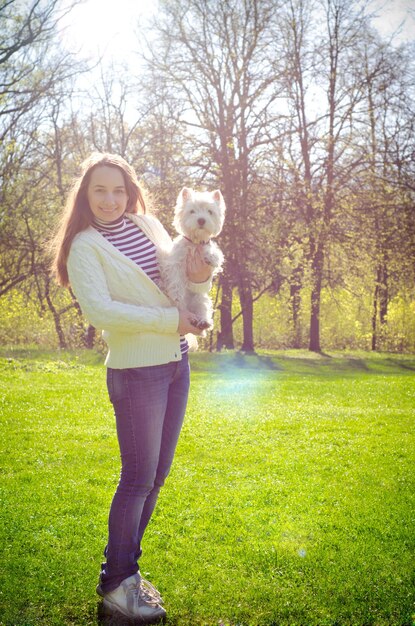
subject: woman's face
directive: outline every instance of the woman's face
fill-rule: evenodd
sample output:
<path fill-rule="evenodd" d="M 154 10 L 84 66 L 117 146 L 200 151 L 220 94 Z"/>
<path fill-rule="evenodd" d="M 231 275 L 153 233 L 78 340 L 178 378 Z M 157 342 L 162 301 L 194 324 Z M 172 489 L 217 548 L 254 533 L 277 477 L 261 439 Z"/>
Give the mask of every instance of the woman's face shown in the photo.
<path fill-rule="evenodd" d="M 95 168 L 92 173 L 87 190 L 87 196 L 90 208 L 94 216 L 103 221 L 110 222 L 115 220 L 124 214 L 128 202 L 128 198 L 123 175 L 119 168 L 103 165 Z"/>

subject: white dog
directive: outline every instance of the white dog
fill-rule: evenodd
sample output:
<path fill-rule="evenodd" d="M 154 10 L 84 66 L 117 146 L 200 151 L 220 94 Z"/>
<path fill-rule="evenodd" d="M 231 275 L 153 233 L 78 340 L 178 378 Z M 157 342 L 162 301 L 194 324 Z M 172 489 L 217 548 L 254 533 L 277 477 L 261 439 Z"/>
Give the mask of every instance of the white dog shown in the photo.
<path fill-rule="evenodd" d="M 177 200 L 173 224 L 180 235 L 174 239 L 170 252 L 160 255 L 160 269 L 163 288 L 172 301 L 181 309 L 186 309 L 195 315 L 194 325 L 201 330 L 213 328 L 213 307 L 210 297 L 206 294 L 199 294 L 191 292 L 188 288 L 187 265 L 198 252 L 202 245 L 202 253 L 204 261 L 213 267 L 213 276 L 221 271 L 224 259 L 223 253 L 212 239 L 221 232 L 225 214 L 225 205 L 223 197 L 219 190 L 212 192 L 198 192 L 188 188 L 182 188 Z"/>

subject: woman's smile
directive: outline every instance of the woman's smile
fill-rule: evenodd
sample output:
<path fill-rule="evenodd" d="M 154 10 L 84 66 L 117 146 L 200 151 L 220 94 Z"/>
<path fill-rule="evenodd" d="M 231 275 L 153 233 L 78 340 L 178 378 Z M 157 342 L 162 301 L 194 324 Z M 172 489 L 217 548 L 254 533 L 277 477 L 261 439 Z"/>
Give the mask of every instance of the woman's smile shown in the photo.
<path fill-rule="evenodd" d="M 128 196 L 126 191 L 126 187 L 123 175 L 120 169 L 116 167 L 106 166 L 99 166 L 93 170 L 88 187 L 87 195 L 89 204 L 91 211 L 95 217 L 104 221 L 112 221 L 123 215 L 126 209 L 128 201 Z"/>

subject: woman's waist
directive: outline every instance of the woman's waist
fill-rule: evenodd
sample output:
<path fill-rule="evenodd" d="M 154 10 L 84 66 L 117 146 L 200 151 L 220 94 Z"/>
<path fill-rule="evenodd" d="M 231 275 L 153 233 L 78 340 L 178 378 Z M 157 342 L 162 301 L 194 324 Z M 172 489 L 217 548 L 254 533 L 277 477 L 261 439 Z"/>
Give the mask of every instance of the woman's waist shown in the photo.
<path fill-rule="evenodd" d="M 155 365 L 165 363 L 172 361 L 177 361 L 181 359 L 180 338 L 177 333 L 164 334 L 151 332 L 123 333 L 103 330 L 102 335 L 104 340 L 107 344 L 109 349 L 106 360 L 106 365 L 115 369 L 131 367 L 138 367 L 148 365 Z"/>

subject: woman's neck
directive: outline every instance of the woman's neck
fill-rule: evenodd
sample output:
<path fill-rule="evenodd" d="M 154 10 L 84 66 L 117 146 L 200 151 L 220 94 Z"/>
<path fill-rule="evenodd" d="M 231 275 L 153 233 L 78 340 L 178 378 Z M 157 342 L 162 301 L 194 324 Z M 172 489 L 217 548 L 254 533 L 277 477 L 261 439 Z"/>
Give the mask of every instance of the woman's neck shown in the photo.
<path fill-rule="evenodd" d="M 102 230 L 115 231 L 120 229 L 120 227 L 123 227 L 125 223 L 124 215 L 122 215 L 114 221 L 105 221 L 100 219 L 96 217 L 93 218 L 93 226 L 95 226 Z"/>

